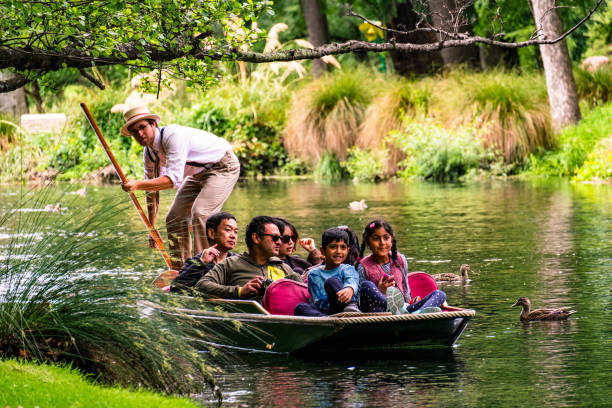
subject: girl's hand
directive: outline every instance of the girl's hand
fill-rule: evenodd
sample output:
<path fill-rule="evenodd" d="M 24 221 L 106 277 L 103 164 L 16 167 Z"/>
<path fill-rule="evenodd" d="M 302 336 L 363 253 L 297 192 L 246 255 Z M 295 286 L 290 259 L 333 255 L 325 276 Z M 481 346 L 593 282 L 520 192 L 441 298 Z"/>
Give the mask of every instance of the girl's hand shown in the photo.
<path fill-rule="evenodd" d="M 347 287 L 337 292 L 338 300 L 342 303 L 348 303 L 351 299 L 354 293 L 353 289 L 351 287 Z"/>
<path fill-rule="evenodd" d="M 383 275 L 379 281 L 377 285 L 378 288 L 383 294 L 386 293 L 387 288 L 391 286 L 395 286 L 395 282 L 393 276 L 389 275 Z"/>
<path fill-rule="evenodd" d="M 315 250 L 316 249 L 314 240 L 311 238 L 304 238 L 299 240 L 299 243 L 306 251 L 311 252 Z"/>
<path fill-rule="evenodd" d="M 203 251 L 202 254 L 200 258 L 201 262 L 206 263 L 212 263 L 216 256 L 217 256 L 221 253 L 220 252 L 217 248 L 217 244 L 213 246 L 208 248 Z"/>

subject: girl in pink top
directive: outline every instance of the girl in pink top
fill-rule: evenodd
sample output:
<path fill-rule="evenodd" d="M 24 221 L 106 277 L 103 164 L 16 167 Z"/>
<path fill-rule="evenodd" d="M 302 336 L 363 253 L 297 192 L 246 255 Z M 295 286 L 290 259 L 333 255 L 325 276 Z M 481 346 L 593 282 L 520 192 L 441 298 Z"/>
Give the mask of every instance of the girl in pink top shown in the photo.
<path fill-rule="evenodd" d="M 376 312 L 389 311 L 395 314 L 410 313 L 430 307 L 440 308 L 447 298 L 444 292 L 437 290 L 429 294 L 423 299 L 411 299 L 407 278 L 407 262 L 405 256 L 397 251 L 397 242 L 391 226 L 383 219 L 370 221 L 365 227 L 362 236 L 362 243 L 357 268 L 360 278 L 360 307 L 363 312 Z M 364 258 L 363 256 L 366 245 L 372 253 Z"/>

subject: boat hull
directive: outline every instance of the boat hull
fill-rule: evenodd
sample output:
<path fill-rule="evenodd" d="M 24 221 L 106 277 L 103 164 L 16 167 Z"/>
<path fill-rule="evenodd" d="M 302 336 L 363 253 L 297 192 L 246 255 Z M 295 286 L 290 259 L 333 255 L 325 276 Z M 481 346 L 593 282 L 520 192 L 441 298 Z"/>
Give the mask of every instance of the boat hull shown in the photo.
<path fill-rule="evenodd" d="M 328 351 L 333 352 L 338 351 L 431 348 L 450 347 L 455 343 L 475 313 L 473 310 L 467 310 L 417 315 L 405 315 L 395 316 L 383 313 L 364 314 L 354 313 L 325 317 L 307 317 L 271 315 L 257 307 L 247 306 L 247 312 L 215 312 L 199 310 L 191 310 L 187 311 L 194 324 L 201 327 L 203 332 L 216 332 L 215 338 L 198 339 L 209 344 L 250 351 L 285 353 L 303 353 Z"/>

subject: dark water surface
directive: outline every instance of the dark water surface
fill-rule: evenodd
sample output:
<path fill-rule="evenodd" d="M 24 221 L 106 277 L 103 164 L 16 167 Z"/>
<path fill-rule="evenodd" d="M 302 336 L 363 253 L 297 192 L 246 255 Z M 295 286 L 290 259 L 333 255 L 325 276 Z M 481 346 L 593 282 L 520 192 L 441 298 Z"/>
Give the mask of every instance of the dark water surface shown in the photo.
<path fill-rule="evenodd" d="M 312 236 L 318 244 L 324 228 L 346 224 L 359 234 L 370 218 L 383 217 L 394 226 L 400 251 L 408 257 L 410 271 L 422 270 L 430 273 L 457 272 L 461 263 L 469 263 L 473 271 L 469 284 L 441 286 L 452 305 L 475 309 L 477 314 L 453 349 L 428 352 L 383 354 L 294 357 L 279 355 L 242 354 L 218 377 L 225 394 L 225 406 L 401 407 L 444 406 L 612 406 L 612 311 L 612 186 L 571 184 L 559 181 L 528 182 L 500 181 L 452 185 L 386 183 L 373 185 L 319 185 L 309 182 L 248 182 L 238 185 L 224 208 L 236 215 L 242 232 L 252 215 L 282 215 L 296 224 L 301 236 Z M 124 220 L 115 224 L 118 233 L 137 236 L 126 249 L 142 258 L 138 265 L 126 265 L 121 253 L 108 261 L 110 269 L 130 268 L 151 275 L 151 268 L 164 269 L 161 257 L 145 248 L 146 237 L 135 211 L 126 206 Z M 528 296 L 535 307 L 571 307 L 578 311 L 569 321 L 522 324 L 518 321 L 519 309 L 509 307 L 520 296 Z M 88 198 L 74 199 L 61 217 L 73 217 L 87 211 L 88 200 L 127 199 L 116 187 L 89 187 Z M 0 212 L 13 207 L 16 189 L 0 187 Z M 368 208 L 364 211 L 349 211 L 348 202 L 365 198 Z M 162 211 L 166 210 L 173 194 L 165 191 L 162 196 Z M 9 226 L 0 227 L 0 240 L 11 234 Z M 242 237 L 238 249 L 245 250 Z"/>

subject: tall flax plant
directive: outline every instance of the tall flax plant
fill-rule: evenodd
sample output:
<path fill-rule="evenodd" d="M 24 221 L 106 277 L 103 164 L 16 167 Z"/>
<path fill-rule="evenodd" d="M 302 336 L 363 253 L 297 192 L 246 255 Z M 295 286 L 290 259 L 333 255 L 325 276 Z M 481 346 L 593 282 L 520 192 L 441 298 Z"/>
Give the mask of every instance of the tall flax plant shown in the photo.
<path fill-rule="evenodd" d="M 92 205 L 88 212 L 69 214 L 52 214 L 38 210 L 54 198 L 49 190 L 26 193 L 12 209 L 1 209 L 0 228 L 3 232 L 0 242 L 0 358 L 18 357 L 40 361 L 67 361 L 104 382 L 134 387 L 145 387 L 169 393 L 201 392 L 205 382 L 214 387 L 214 366 L 204 361 L 193 339 L 204 338 L 213 341 L 219 337 L 199 325 L 199 329 L 186 314 L 152 312 L 143 306 L 143 300 L 162 309 L 180 304 L 182 299 L 151 288 L 151 276 L 109 268 L 109 262 L 119 257 L 131 263 L 138 261 L 127 253 L 134 239 L 129 234 L 119 235 L 114 228 L 130 209 L 111 200 L 104 200 Z M 68 208 L 76 208 L 76 203 L 68 204 Z"/>
<path fill-rule="evenodd" d="M 348 72 L 337 72 L 312 81 L 307 84 L 293 95 L 287 118 L 284 134 L 284 145 L 290 155 L 311 163 L 319 161 L 326 151 L 341 160 L 346 158 L 347 150 L 355 144 L 366 107 L 372 96 L 373 83 L 372 74 L 364 69 L 359 69 Z"/>
<path fill-rule="evenodd" d="M 476 119 L 486 146 L 501 151 L 506 162 L 522 161 L 532 152 L 540 147 L 548 149 L 554 145 L 554 134 L 550 117 L 545 86 L 541 77 L 525 76 L 510 73 L 495 72 L 471 75 L 464 83 L 466 105 L 473 115 L 472 119 Z"/>

